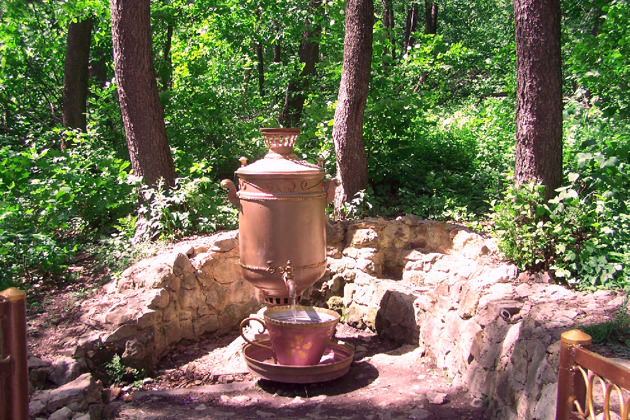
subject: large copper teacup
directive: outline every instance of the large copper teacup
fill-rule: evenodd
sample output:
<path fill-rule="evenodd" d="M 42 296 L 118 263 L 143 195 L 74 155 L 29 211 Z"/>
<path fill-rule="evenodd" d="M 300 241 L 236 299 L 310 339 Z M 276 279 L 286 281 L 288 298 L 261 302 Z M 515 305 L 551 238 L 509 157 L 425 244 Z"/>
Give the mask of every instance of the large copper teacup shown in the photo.
<path fill-rule="evenodd" d="M 275 362 L 282 365 L 302 366 L 317 365 L 330 342 L 340 317 L 338 313 L 328 309 L 309 306 L 296 306 L 296 315 L 295 320 L 291 305 L 273 307 L 267 307 L 263 313 L 263 319 L 256 317 L 248 317 L 241 322 L 241 335 L 249 344 L 271 349 Z M 260 332 L 268 331 L 271 347 L 258 341 L 251 341 L 245 336 L 243 329 L 248 321 L 256 321 L 264 327 Z"/>

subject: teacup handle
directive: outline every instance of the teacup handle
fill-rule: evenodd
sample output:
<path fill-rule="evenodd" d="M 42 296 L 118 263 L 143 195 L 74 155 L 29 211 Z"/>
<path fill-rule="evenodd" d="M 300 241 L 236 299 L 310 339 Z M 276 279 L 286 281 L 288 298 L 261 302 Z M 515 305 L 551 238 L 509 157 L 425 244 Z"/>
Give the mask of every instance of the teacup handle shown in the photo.
<path fill-rule="evenodd" d="M 256 321 L 262 325 L 263 329 L 258 332 L 262 333 L 267 330 L 266 324 L 261 319 L 254 317 L 248 317 L 241 321 L 240 326 L 240 334 L 243 339 L 248 343 L 255 346 L 262 347 L 268 349 L 272 352 L 273 359 L 276 364 L 277 362 L 276 355 L 272 347 L 264 344 L 258 343 L 260 342 L 251 341 L 247 338 L 243 332 L 243 329 L 248 321 Z"/>

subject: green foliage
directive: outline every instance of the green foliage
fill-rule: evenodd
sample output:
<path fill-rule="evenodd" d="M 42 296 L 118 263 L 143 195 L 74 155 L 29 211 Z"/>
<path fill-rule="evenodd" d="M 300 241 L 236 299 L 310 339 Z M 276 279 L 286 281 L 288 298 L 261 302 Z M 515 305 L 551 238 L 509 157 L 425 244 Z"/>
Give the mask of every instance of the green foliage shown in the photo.
<path fill-rule="evenodd" d="M 533 183 L 516 187 L 512 185 L 508 186 L 505 195 L 501 201 L 493 200 L 491 214 L 494 225 L 494 234 L 499 240 L 499 247 L 505 254 L 507 258 L 515 262 L 520 270 L 538 270 L 547 268 L 548 260 L 551 255 L 549 232 L 545 227 L 545 219 L 548 214 L 548 210 L 544 203 L 544 187 Z"/>
<path fill-rule="evenodd" d="M 321 25 L 320 55 L 302 115 L 298 156 L 310 160 L 323 156 L 327 174 L 336 173 L 332 128 L 343 58 L 344 1 L 327 1 L 313 14 L 307 1 L 169 0 L 151 3 L 154 58 L 168 135 L 179 177 L 173 189 L 146 187 L 131 173 L 113 73 L 108 0 L 74 0 L 63 2 L 23 2 L 8 0 L 0 4 L 0 180 L 4 194 L 0 202 L 0 282 L 37 284 L 62 277 L 77 253 L 97 253 L 102 264 L 119 268 L 152 250 L 159 242 L 236 226 L 236 212 L 227 202 L 218 181 L 233 177 L 240 155 L 255 161 L 264 153 L 259 127 L 276 126 L 288 82 L 302 69 L 298 53 L 306 23 Z M 504 0 L 450 0 L 440 3 L 438 35 L 425 35 L 420 21 L 413 48 L 402 52 L 408 2 L 394 2 L 395 27 L 392 33 L 396 58 L 389 53 L 391 40 L 376 14 L 372 71 L 364 124 L 364 139 L 369 165 L 369 186 L 345 205 L 345 217 L 392 216 L 413 213 L 424 218 L 482 222 L 489 209 L 504 250 L 523 269 L 549 269 L 560 279 L 578 287 L 626 286 L 630 263 L 628 207 L 628 112 L 629 3 L 625 0 L 569 0 L 563 4 L 563 43 L 565 84 L 565 183 L 555 199 L 545 204 L 536 185 L 513 188 L 509 174 L 514 165 L 515 66 L 514 21 L 511 2 Z M 90 17 L 93 21 L 87 135 L 60 129 L 62 75 L 68 23 Z M 263 46 L 264 94 L 259 91 L 257 44 Z M 273 46 L 281 46 L 281 61 L 273 62 Z M 59 151 L 62 138 L 73 144 L 69 150 Z"/>
<path fill-rule="evenodd" d="M 140 228 L 136 226 L 136 239 L 151 240 L 177 239 L 187 235 L 197 234 L 212 233 L 219 229 L 230 229 L 236 227 L 237 219 L 237 210 L 225 203 L 225 193 L 218 184 L 203 176 L 196 178 L 177 178 L 175 187 L 165 190 L 161 182 L 154 188 L 143 186 L 141 190 L 143 202 L 139 210 L 139 217 L 142 224 Z"/>
<path fill-rule="evenodd" d="M 367 190 L 359 190 L 350 201 L 345 203 L 342 208 L 342 217 L 349 219 L 360 219 L 370 215 L 373 207 L 372 200 L 373 202 L 373 193 L 369 187 Z"/>
<path fill-rule="evenodd" d="M 630 314 L 628 311 L 628 305 L 629 299 L 627 294 L 624 302 L 613 315 L 613 317 L 610 321 L 598 324 L 582 326 L 581 329 L 591 336 L 593 344 L 597 345 L 606 344 L 613 346 L 620 346 L 626 354 L 630 353 Z"/>
<path fill-rule="evenodd" d="M 556 277 L 575 287 L 586 289 L 601 287 L 614 287 L 629 288 L 627 265 L 630 255 L 628 251 L 628 215 L 618 213 L 620 195 L 610 190 L 603 194 L 584 192 L 584 183 L 578 174 L 570 173 L 568 177 L 572 184 L 559 189 L 555 198 L 545 203 L 543 196 L 544 188 L 533 183 L 517 187 L 509 186 L 503 201 L 493 202 L 492 217 L 494 224 L 494 233 L 499 240 L 500 249 L 523 270 L 550 270 Z"/>
<path fill-rule="evenodd" d="M 472 101 L 454 111 L 449 107 L 440 107 L 430 110 L 421 110 L 422 102 L 392 100 L 386 96 L 374 101 L 368 112 L 369 118 L 366 122 L 370 130 L 366 140 L 369 159 L 368 171 L 375 195 L 375 205 L 378 214 L 390 216 L 407 213 L 412 213 L 425 218 L 441 219 L 468 220 L 487 211 L 487 202 L 498 195 L 501 186 L 497 181 L 513 162 L 513 123 L 512 116 L 513 102 L 509 99 L 487 99 L 482 107 Z M 401 115 L 399 119 L 393 119 L 391 115 Z"/>
<path fill-rule="evenodd" d="M 626 0 L 617 0 L 609 1 L 597 0 L 585 5 L 577 3 L 565 19 L 565 37 L 569 40 L 566 44 L 568 48 L 566 60 L 568 73 L 567 80 L 580 87 L 578 91 L 584 102 L 601 108 L 607 116 L 617 115 L 626 118 L 630 115 L 630 99 L 627 93 L 630 88 L 630 29 L 628 23 L 630 19 L 630 3 Z"/>
<path fill-rule="evenodd" d="M 120 355 L 114 354 L 111 361 L 105 364 L 105 370 L 110 379 L 112 383 L 133 383 L 138 380 L 145 375 L 138 369 L 125 366 Z"/>
<path fill-rule="evenodd" d="M 93 138 L 74 132 L 68 132 L 57 129 L 37 139 L 27 139 L 23 147 L 5 146 L 0 149 L 0 186 L 5 193 L 0 204 L 0 267 L 0 282 L 18 284 L 25 281 L 32 285 L 51 275 L 60 275 L 77 249 L 80 242 L 92 239 L 119 218 L 128 213 L 134 208 L 133 190 L 135 182 L 129 175 L 129 162 L 121 159 Z M 75 145 L 72 150 L 60 151 L 50 146 L 59 144 L 61 135 Z"/>

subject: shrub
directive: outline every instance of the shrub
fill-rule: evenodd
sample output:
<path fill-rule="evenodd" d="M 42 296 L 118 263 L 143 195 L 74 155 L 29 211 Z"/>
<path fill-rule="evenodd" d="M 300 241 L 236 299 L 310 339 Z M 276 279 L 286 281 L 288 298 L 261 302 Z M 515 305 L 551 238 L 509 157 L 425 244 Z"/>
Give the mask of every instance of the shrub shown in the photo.
<path fill-rule="evenodd" d="M 60 275 L 78 249 L 79 243 L 95 239 L 104 231 L 113 231 L 113 223 L 135 207 L 134 189 L 135 181 L 129 174 L 129 162 L 118 158 L 114 151 L 99 144 L 98 137 L 56 129 L 36 139 L 28 138 L 22 146 L 5 146 L 0 149 L 0 184 L 5 193 L 0 208 L 0 283 L 9 284 L 27 283 L 32 285 L 52 275 Z M 62 136 L 74 145 L 70 150 L 61 151 L 55 148 Z"/>

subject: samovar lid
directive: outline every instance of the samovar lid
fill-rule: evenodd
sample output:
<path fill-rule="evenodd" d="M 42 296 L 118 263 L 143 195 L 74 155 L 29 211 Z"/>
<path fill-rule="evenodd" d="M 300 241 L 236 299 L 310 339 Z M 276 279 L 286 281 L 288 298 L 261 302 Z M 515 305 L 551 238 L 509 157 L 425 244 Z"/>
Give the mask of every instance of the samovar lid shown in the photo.
<path fill-rule="evenodd" d="M 249 165 L 246 158 L 240 158 L 242 165 L 235 173 L 238 175 L 267 175 L 271 174 L 292 175 L 324 175 L 324 170 L 322 167 L 297 158 L 293 151 L 294 146 L 300 131 L 298 128 L 262 128 L 261 130 L 265 143 L 269 148 L 268 153 L 261 159 Z"/>

